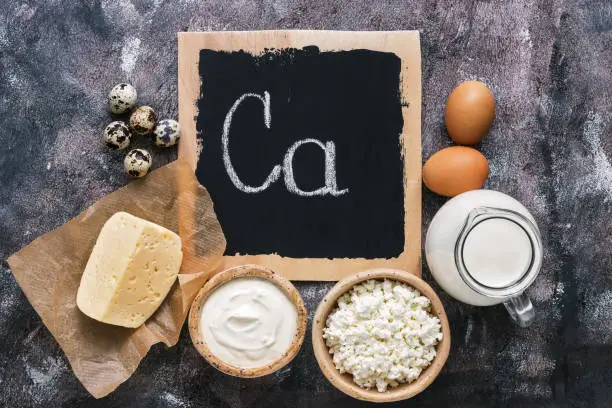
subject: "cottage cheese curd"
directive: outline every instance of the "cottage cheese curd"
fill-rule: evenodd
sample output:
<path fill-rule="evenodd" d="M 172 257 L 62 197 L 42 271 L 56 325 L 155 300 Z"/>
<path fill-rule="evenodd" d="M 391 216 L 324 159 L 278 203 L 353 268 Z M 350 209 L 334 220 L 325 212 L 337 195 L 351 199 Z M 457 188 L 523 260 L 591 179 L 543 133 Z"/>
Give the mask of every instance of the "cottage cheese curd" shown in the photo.
<path fill-rule="evenodd" d="M 355 383 L 364 388 L 376 387 L 379 392 L 384 392 L 389 387 L 396 387 L 400 384 L 416 380 L 423 370 L 430 365 L 436 354 L 435 347 L 443 337 L 440 320 L 430 313 L 430 300 L 415 289 L 406 284 L 391 280 L 369 280 L 355 286 L 336 301 L 338 306 L 328 317 L 323 335 L 337 369 L 342 373 L 352 374 Z"/>

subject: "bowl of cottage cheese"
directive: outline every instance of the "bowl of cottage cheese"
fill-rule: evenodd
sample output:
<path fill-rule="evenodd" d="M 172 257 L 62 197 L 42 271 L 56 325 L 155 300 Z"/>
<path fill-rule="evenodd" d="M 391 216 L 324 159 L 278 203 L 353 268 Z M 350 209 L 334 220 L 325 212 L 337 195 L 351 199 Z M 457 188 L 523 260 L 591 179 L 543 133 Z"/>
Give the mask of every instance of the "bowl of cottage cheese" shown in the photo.
<path fill-rule="evenodd" d="M 337 283 L 319 304 L 313 320 L 312 339 L 316 359 L 323 373 L 336 388 L 357 399 L 376 402 L 387 402 L 407 399 L 421 392 L 434 381 L 448 357 L 450 346 L 450 330 L 447 317 L 442 304 L 434 291 L 425 281 L 405 271 L 390 269 L 371 269 L 350 276 Z"/>

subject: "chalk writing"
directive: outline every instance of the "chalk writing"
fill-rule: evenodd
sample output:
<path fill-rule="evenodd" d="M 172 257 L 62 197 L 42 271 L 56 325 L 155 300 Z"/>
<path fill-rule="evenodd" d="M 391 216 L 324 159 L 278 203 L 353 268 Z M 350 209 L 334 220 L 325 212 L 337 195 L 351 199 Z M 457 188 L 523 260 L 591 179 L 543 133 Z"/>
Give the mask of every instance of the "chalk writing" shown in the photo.
<path fill-rule="evenodd" d="M 324 143 L 316 139 L 310 138 L 296 141 L 286 152 L 282 165 L 275 165 L 263 183 L 259 186 L 249 186 L 241 181 L 232 163 L 229 148 L 229 135 L 233 116 L 240 105 L 246 98 L 255 98 L 261 101 L 263 105 L 264 121 L 266 128 L 270 130 L 271 124 L 270 94 L 265 90 L 263 96 L 255 93 L 246 93 L 236 100 L 226 115 L 223 126 L 222 143 L 222 152 L 224 165 L 229 178 L 237 189 L 246 193 L 258 193 L 264 191 L 280 178 L 281 172 L 283 172 L 285 185 L 288 191 L 294 194 L 305 197 L 330 195 L 339 196 L 349 192 L 348 188 L 338 190 L 336 175 L 336 151 L 334 141 Z M 297 150 L 305 144 L 315 144 L 323 150 L 325 155 L 325 186 L 311 191 L 304 191 L 298 187 L 294 177 L 293 166 L 293 158 Z"/>
<path fill-rule="evenodd" d="M 223 127 L 222 141 L 223 159 L 225 168 L 229 177 L 236 188 L 246 193 L 257 193 L 265 190 L 280 177 L 282 169 L 280 165 L 276 165 L 263 183 L 259 187 L 254 187 L 244 184 L 238 176 L 235 169 L 232 164 L 229 152 L 229 133 L 233 116 L 240 104 L 246 99 L 250 97 L 260 99 L 264 106 L 264 121 L 267 129 L 269 129 L 271 125 L 270 100 L 270 96 L 268 92 L 264 92 L 264 96 L 253 93 L 246 93 L 237 99 L 226 115 Z"/>
<path fill-rule="evenodd" d="M 284 180 L 288 191 L 301 196 L 321 196 L 329 194 L 333 196 L 339 196 L 349 192 L 348 188 L 338 191 L 336 178 L 335 155 L 335 145 L 331 140 L 324 144 L 320 141 L 316 139 L 303 139 L 294 143 L 286 153 L 283 164 Z M 302 191 L 296 184 L 293 172 L 293 157 L 298 148 L 307 143 L 317 144 L 325 153 L 325 186 L 313 191 Z"/>

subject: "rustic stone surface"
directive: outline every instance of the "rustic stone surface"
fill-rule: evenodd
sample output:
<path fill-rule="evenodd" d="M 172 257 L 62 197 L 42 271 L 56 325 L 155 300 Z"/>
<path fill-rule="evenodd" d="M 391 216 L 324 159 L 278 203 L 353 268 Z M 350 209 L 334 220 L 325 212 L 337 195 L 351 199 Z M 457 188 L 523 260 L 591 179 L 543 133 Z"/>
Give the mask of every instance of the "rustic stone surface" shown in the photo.
<path fill-rule="evenodd" d="M 177 117 L 177 31 L 274 29 L 421 30 L 423 57 L 423 158 L 450 144 L 442 122 L 444 98 L 459 81 L 478 78 L 491 86 L 498 104 L 496 123 L 480 148 L 492 164 L 487 187 L 509 193 L 524 203 L 534 214 L 541 227 L 546 248 L 545 265 L 530 293 L 538 310 L 538 321 L 526 331 L 510 323 L 503 307 L 475 308 L 459 304 L 441 292 L 454 336 L 450 357 L 440 377 L 428 390 L 407 404 L 417 407 L 452 406 L 590 407 L 608 405 L 612 395 L 612 223 L 612 145 L 610 120 L 612 109 L 612 3 L 608 1 L 553 0 L 404 2 L 326 0 L 228 1 L 52 1 L 42 3 L 4 2 L 0 10 L 0 180 L 0 224 L 2 268 L 0 272 L 0 405 L 18 407 L 165 407 L 362 406 L 330 387 L 318 369 L 308 340 L 292 364 L 277 374 L 254 380 L 240 380 L 220 374 L 198 357 L 185 329 L 177 348 L 154 347 L 132 378 L 103 400 L 93 400 L 73 375 L 64 356 L 21 292 L 6 264 L 6 257 L 39 235 L 69 220 L 100 197 L 129 182 L 122 169 L 122 154 L 106 149 L 100 141 L 102 129 L 111 119 L 106 109 L 106 94 L 115 83 L 127 81 L 138 87 L 140 103 L 154 105 L 161 117 Z M 306 282 L 298 285 L 311 313 L 331 285 Z M 424 230 L 444 200 L 424 190 Z M 154 149 L 154 168 L 174 159 L 176 152 Z M 424 265 L 424 278 L 431 279 Z"/>

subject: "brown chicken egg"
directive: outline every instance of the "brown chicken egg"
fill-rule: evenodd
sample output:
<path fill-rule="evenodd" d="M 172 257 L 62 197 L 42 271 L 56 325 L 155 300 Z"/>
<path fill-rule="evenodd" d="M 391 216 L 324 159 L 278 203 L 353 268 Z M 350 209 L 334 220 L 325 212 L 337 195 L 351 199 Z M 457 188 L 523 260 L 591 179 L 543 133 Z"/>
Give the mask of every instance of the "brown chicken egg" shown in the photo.
<path fill-rule="evenodd" d="M 449 135 L 457 144 L 468 145 L 473 145 L 479 143 L 485 136 L 489 130 L 494 119 L 495 109 L 495 100 L 490 90 L 484 83 L 477 81 L 466 81 L 457 86 L 451 93 L 447 100 L 445 114 L 446 125 Z"/>
<path fill-rule="evenodd" d="M 458 146 L 453 146 L 441 150 L 432 155 L 427 161 L 423 168 L 423 181 L 430 190 L 440 195 L 452 197 L 467 191 L 479 189 L 484 185 L 489 173 L 489 167 L 487 159 L 478 151 L 470 147 Z"/>

